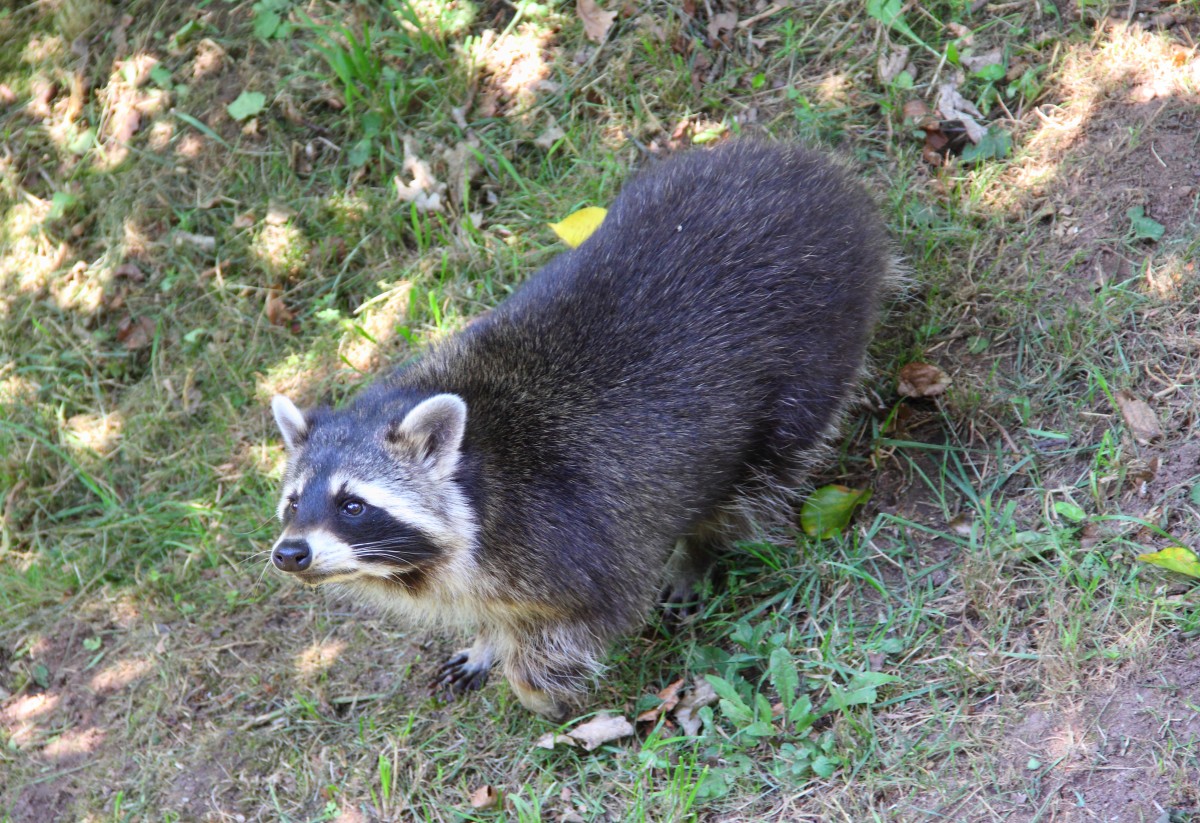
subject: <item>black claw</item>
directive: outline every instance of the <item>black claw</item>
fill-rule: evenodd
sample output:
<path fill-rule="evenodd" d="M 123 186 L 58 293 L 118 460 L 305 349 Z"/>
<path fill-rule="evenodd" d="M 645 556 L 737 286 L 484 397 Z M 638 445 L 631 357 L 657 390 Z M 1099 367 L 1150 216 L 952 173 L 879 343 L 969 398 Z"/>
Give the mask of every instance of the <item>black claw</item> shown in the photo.
<path fill-rule="evenodd" d="M 469 653 L 461 652 L 440 666 L 429 689 L 444 702 L 453 702 L 456 697 L 470 691 L 478 690 L 485 685 L 489 671 L 488 667 L 471 665 Z"/>

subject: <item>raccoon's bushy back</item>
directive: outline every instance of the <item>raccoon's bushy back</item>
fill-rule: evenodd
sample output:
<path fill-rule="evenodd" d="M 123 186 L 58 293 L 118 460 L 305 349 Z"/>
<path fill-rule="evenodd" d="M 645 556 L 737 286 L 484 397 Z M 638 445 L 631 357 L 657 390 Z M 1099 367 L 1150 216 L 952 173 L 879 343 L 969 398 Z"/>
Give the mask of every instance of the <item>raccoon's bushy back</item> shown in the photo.
<path fill-rule="evenodd" d="M 624 186 L 600 228 L 578 248 L 557 257 L 494 311 L 401 378 L 403 383 L 462 395 L 470 411 L 464 452 L 483 451 L 493 473 L 507 474 L 505 490 L 519 489 L 521 480 L 551 477 L 556 488 L 612 491 L 621 514 L 670 530 L 705 518 L 755 477 L 791 477 L 798 457 L 824 437 L 856 383 L 890 257 L 882 225 L 867 194 L 847 173 L 824 157 L 798 148 L 741 142 L 710 151 L 696 151 L 649 167 Z"/>

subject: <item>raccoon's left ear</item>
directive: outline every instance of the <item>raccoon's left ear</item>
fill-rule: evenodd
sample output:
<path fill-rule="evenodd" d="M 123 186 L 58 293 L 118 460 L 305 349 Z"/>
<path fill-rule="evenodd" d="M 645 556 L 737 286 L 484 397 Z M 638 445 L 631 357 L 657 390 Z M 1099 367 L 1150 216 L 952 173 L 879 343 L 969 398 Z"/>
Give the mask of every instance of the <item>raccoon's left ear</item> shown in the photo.
<path fill-rule="evenodd" d="M 427 463 L 436 473 L 447 474 L 452 471 L 457 463 L 459 450 L 465 430 L 467 410 L 465 402 L 455 394 L 439 394 L 422 401 L 401 420 L 388 430 L 387 437 L 389 444 L 405 456 Z"/>
<path fill-rule="evenodd" d="M 271 405 L 274 417 L 288 451 L 294 451 L 307 437 L 309 424 L 303 413 L 290 399 L 282 395 L 277 395 L 272 398 Z"/>

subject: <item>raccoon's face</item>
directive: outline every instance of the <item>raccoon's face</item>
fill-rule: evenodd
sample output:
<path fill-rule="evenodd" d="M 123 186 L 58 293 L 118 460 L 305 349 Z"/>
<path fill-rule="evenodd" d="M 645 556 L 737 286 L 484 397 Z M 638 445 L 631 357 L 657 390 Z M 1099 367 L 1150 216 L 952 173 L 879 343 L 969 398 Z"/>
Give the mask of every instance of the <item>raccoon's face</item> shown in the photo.
<path fill-rule="evenodd" d="M 460 566 L 469 559 L 476 531 L 475 520 L 454 477 L 466 420 L 466 405 L 455 395 L 443 394 L 422 401 L 399 420 L 374 419 L 346 412 L 305 415 L 287 397 L 275 397 L 271 405 L 290 457 L 277 513 L 284 530 L 270 553 L 273 567 L 310 584 L 376 579 L 398 584 L 410 590 L 420 589 L 439 568 Z"/>

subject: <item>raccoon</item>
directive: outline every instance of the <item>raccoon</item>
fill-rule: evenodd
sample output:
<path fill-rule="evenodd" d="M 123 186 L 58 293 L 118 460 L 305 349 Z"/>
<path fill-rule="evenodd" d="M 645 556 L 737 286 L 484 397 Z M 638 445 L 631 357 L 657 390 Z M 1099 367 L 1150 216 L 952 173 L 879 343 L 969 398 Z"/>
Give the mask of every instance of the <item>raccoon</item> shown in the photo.
<path fill-rule="evenodd" d="M 837 164 L 802 147 L 734 141 L 716 149 L 683 153 L 635 175 L 614 200 L 601 226 L 582 245 L 555 258 L 494 310 L 365 391 L 344 409 L 300 409 L 287 397 L 275 396 L 271 406 L 289 456 L 277 514 L 284 528 L 270 555 L 275 568 L 307 584 L 330 584 L 420 622 L 475 629 L 475 643 L 441 666 L 434 682 L 450 696 L 480 687 L 498 665 L 525 707 L 558 722 L 578 706 L 613 640 L 638 626 L 662 590 L 672 604 L 686 603 L 720 545 L 750 528 L 743 511 L 787 516 L 786 491 L 800 484 L 811 455 L 832 433 L 856 386 L 891 260 L 884 227 L 866 192 Z"/>

